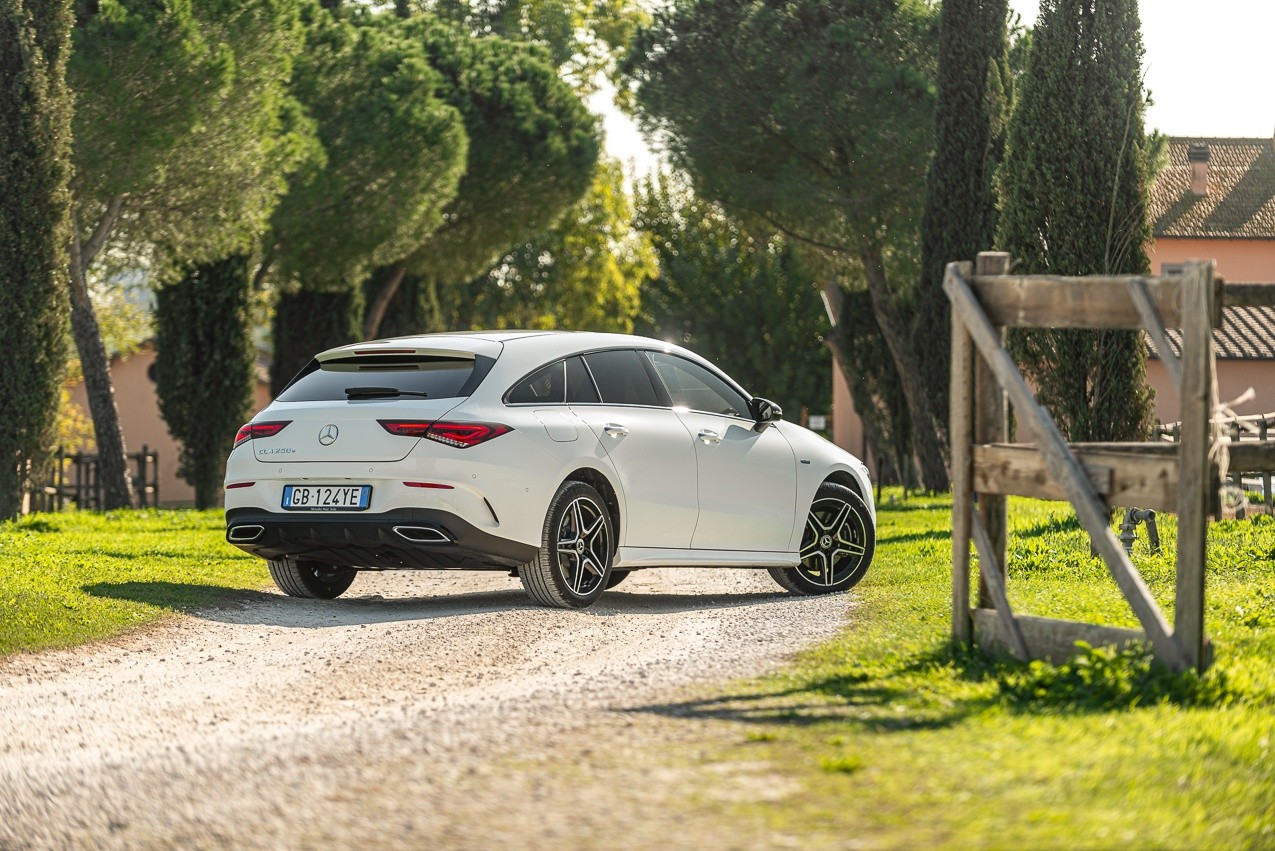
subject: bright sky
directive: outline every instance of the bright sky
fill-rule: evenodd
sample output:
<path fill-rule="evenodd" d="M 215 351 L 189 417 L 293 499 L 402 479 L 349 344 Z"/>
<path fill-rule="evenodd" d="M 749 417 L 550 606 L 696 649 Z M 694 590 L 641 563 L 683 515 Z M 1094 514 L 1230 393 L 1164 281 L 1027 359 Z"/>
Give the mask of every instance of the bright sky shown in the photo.
<path fill-rule="evenodd" d="M 1271 46 L 1275 31 L 1275 0 L 1140 0 L 1147 86 L 1154 102 L 1147 114 L 1147 127 L 1175 136 L 1228 137 L 1270 137 L 1275 134 L 1275 53 Z M 609 152 L 644 173 L 656 163 L 633 123 L 610 107 L 611 92 L 601 92 L 590 106 L 603 115 Z M 1040 0 L 1010 0 L 1010 7 L 1020 14 L 1025 25 L 1034 24 Z"/>

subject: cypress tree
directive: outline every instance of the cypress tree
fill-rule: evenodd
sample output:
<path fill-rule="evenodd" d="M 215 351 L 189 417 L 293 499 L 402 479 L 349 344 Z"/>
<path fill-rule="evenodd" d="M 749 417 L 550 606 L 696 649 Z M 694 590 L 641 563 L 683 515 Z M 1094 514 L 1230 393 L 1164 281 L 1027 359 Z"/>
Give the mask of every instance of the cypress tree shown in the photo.
<path fill-rule="evenodd" d="M 290 380 L 318 353 L 327 349 L 356 342 L 361 339 L 361 319 L 363 311 L 362 289 L 350 287 L 340 287 L 332 289 L 307 289 L 281 293 L 277 302 L 273 327 L 274 348 L 270 379 L 272 395 L 277 395 Z"/>
<path fill-rule="evenodd" d="M 0 337 L 22 346 L 21 357 L 7 357 L 0 379 L 0 520 L 15 516 L 20 509 L 24 479 L 49 458 L 68 348 L 68 300 L 66 282 L 66 248 L 70 236 L 68 192 L 72 105 L 64 74 L 70 44 L 71 12 L 68 0 L 0 0 L 0 305 Z"/>
<path fill-rule="evenodd" d="M 935 152 L 928 175 L 921 235 L 922 268 L 916 295 L 915 333 L 924 383 L 938 413 L 948 411 L 950 376 L 950 307 L 941 287 L 947 262 L 974 259 L 978 252 L 992 249 L 996 232 L 996 200 L 993 176 L 1002 159 L 1011 88 L 1007 31 L 1008 0 L 944 0 L 941 11 L 938 86 L 935 121 Z M 938 422 L 948 444 L 945 419 Z"/>
<path fill-rule="evenodd" d="M 213 263 L 191 267 L 181 281 L 158 290 L 156 301 L 157 350 L 156 377 L 160 409 L 171 433 L 181 444 L 178 474 L 195 488 L 196 508 L 215 507 L 223 476 L 225 459 L 232 447 L 236 428 L 246 420 L 253 404 L 253 350 L 248 321 L 250 286 L 247 257 L 238 255 Z"/>
<path fill-rule="evenodd" d="M 1042 0 L 1027 66 L 1019 86 L 1000 177 L 1002 211 L 998 227 L 999 243 L 1021 272 L 1066 275 L 1148 273 L 1150 264 L 1144 250 L 1151 234 L 1147 210 L 1148 161 L 1143 119 L 1146 99 L 1141 76 L 1142 45 L 1136 0 Z M 1041 401 L 1051 410 L 1064 434 L 1077 441 L 1143 439 L 1153 423 L 1152 395 L 1145 381 L 1145 356 L 1140 332 L 1036 331 L 1015 335 L 1011 342 L 1017 358 L 1037 385 Z"/>

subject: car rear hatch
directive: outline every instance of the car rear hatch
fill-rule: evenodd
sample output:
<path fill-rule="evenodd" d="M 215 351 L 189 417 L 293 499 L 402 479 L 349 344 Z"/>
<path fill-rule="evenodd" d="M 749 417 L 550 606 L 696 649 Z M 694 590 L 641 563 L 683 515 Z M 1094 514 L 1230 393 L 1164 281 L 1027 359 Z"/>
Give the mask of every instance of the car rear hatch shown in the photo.
<path fill-rule="evenodd" d="M 344 347 L 319 354 L 279 395 L 268 411 L 254 421 L 259 427 L 268 423 L 287 423 L 275 433 L 263 437 L 264 428 L 251 440 L 254 458 L 264 463 L 363 462 L 392 462 L 407 457 L 420 438 L 391 433 L 385 424 L 431 422 L 440 418 L 470 395 L 489 371 L 502 346 L 494 342 L 461 337 L 454 346 L 424 348 L 387 341 Z"/>

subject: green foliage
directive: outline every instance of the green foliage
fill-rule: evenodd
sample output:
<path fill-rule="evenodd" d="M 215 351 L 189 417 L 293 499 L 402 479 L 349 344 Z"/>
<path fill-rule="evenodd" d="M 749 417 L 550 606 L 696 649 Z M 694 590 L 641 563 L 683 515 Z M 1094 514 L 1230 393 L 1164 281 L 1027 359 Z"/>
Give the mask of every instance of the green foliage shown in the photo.
<path fill-rule="evenodd" d="M 178 474 L 194 486 L 196 509 L 215 508 L 223 476 L 225 460 L 231 449 L 236 429 L 249 415 L 255 397 L 254 351 L 247 318 L 250 287 L 247 256 L 237 255 L 218 262 L 190 267 L 182 280 L 158 290 L 156 297 L 156 379 L 160 410 L 170 432 L 181 444 Z"/>
<path fill-rule="evenodd" d="M 916 279 L 919 222 L 932 137 L 937 16 L 930 4 L 913 0 L 792 0 L 770 3 L 739 3 L 734 0 L 682 0 L 657 15 L 653 25 L 638 35 L 626 68 L 637 85 L 638 116 L 645 131 L 666 149 L 672 162 L 691 176 L 696 192 L 746 220 L 755 219 L 793 239 L 826 251 L 846 283 L 868 288 L 873 312 L 902 387 L 925 487 L 943 489 L 948 485 L 944 451 L 937 437 L 943 412 L 934 410 L 922 385 L 908 326 L 908 295 Z"/>
<path fill-rule="evenodd" d="M 441 96 L 461 114 L 469 141 L 467 167 L 456 194 L 444 211 L 445 224 L 418 245 L 407 263 L 411 272 L 441 284 L 460 283 L 478 275 L 518 242 L 544 230 L 589 188 L 600 147 L 596 120 L 569 86 L 561 80 L 543 50 L 495 37 L 469 38 L 458 30 L 425 18 L 415 18 L 404 25 L 408 37 L 421 44 L 430 62 L 442 75 Z"/>
<path fill-rule="evenodd" d="M 831 400 L 829 355 L 821 339 L 829 324 L 812 276 L 792 243 L 777 236 L 752 233 L 715 204 L 696 198 L 683 183 L 663 176 L 640 187 L 638 227 L 649 234 L 659 258 L 659 274 L 644 285 L 642 293 L 643 313 L 638 332 L 687 346 L 722 366 L 749 391 L 778 402 L 789 418 L 796 419 L 803 406 L 816 414 L 828 411 Z"/>
<path fill-rule="evenodd" d="M 55 433 L 55 423 L 66 360 L 68 304 L 66 282 L 66 247 L 69 234 L 71 96 L 66 86 L 65 67 L 70 46 L 71 12 L 67 0 L 0 1 L 0 174 L 0 333 L 14 348 L 0 374 L 0 519 L 14 516 L 19 511 L 24 479 L 46 461 Z"/>
<path fill-rule="evenodd" d="M 624 187 L 624 176 L 619 163 L 605 162 L 599 165 L 591 188 L 580 201 L 569 209 L 554 227 L 525 241 L 487 272 L 463 286 L 443 290 L 448 300 L 441 306 L 447 328 L 458 330 L 486 328 L 528 328 L 631 332 L 639 311 L 641 287 L 656 271 L 655 255 L 647 235 L 634 231 L 632 206 Z"/>
<path fill-rule="evenodd" d="M 444 84 L 419 45 L 397 26 L 337 20 L 323 10 L 311 9 L 304 55 L 298 62 L 292 89 L 314 122 L 323 153 L 291 177 L 287 193 L 273 214 L 272 252 L 286 281 L 298 280 L 306 287 L 356 286 L 374 266 L 402 260 L 442 223 L 444 205 L 453 199 L 466 161 L 467 140 L 460 113 L 434 93 Z"/>
<path fill-rule="evenodd" d="M 999 178 L 1001 203 L 998 242 L 1021 272 L 1066 275 L 1148 273 L 1149 263 L 1144 250 L 1151 234 L 1147 208 L 1149 149 L 1142 124 L 1146 98 L 1142 83 L 1142 49 L 1136 0 L 1043 0 L 1009 128 L 1006 154 Z M 1015 353 L 1066 436 L 1078 441 L 1145 439 L 1153 421 L 1152 394 L 1145 382 L 1145 355 L 1140 332 L 1030 332 L 1014 336 Z"/>
<path fill-rule="evenodd" d="M 341 287 L 327 290 L 305 289 L 280 294 L 276 305 L 273 328 L 274 354 L 270 374 L 272 396 L 277 395 L 314 355 L 324 350 L 358 341 L 361 329 L 359 319 L 362 313 L 362 291 L 353 287 Z"/>
<path fill-rule="evenodd" d="M 18 652 L 72 646 L 122 633 L 173 614 L 220 602 L 242 589 L 255 589 L 270 584 L 264 561 L 241 552 L 225 542 L 223 512 L 152 511 L 88 512 L 30 515 L 14 523 L 0 523 L 0 658 Z"/>
<path fill-rule="evenodd" d="M 163 276 L 173 264 L 216 259 L 244 246 L 261 231 L 285 187 L 285 175 L 313 152 L 310 129 L 287 92 L 302 38 L 297 0 L 178 0 L 162 3 L 145 0 L 102 0 L 91 13 L 87 4 L 76 27 L 70 78 L 76 94 L 75 129 L 76 178 L 74 188 L 83 239 L 98 223 L 109 200 L 123 198 L 123 213 L 112 234 L 114 248 L 139 266 L 156 253 L 154 271 Z"/>
<path fill-rule="evenodd" d="M 935 151 L 928 177 L 921 234 L 921 274 L 915 297 L 914 334 L 926 390 L 940 412 L 948 410 L 950 375 L 950 305 L 942 289 L 945 265 L 951 261 L 974 260 L 978 252 L 993 249 L 996 229 L 996 201 L 993 179 L 1002 157 L 1012 87 L 1006 26 L 1008 13 L 1008 0 L 947 0 L 942 4 L 939 49 L 938 92 L 935 115 Z"/>
<path fill-rule="evenodd" d="M 1077 641 L 1075 654 L 1064 663 L 1056 665 L 1034 660 L 1022 670 L 1009 670 L 998 674 L 999 688 L 1007 701 L 1015 707 L 1042 710 L 1048 707 L 1096 710 L 1111 710 L 1153 705 L 1166 702 L 1184 706 L 1217 706 L 1231 699 L 1224 672 L 1210 671 L 1202 675 L 1194 670 L 1175 673 L 1157 663 L 1146 646 L 1132 646 L 1122 650 L 1111 647 L 1096 647 Z"/>

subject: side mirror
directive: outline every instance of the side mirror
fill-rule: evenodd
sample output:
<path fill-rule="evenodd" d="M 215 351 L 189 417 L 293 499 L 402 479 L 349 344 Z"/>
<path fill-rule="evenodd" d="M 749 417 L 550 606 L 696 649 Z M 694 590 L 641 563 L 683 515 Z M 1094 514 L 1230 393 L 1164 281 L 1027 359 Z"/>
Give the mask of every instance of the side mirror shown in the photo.
<path fill-rule="evenodd" d="M 783 416 L 782 408 L 772 401 L 759 397 L 754 397 L 748 403 L 749 412 L 756 424 L 756 430 L 761 431 L 770 423 L 781 420 Z"/>

